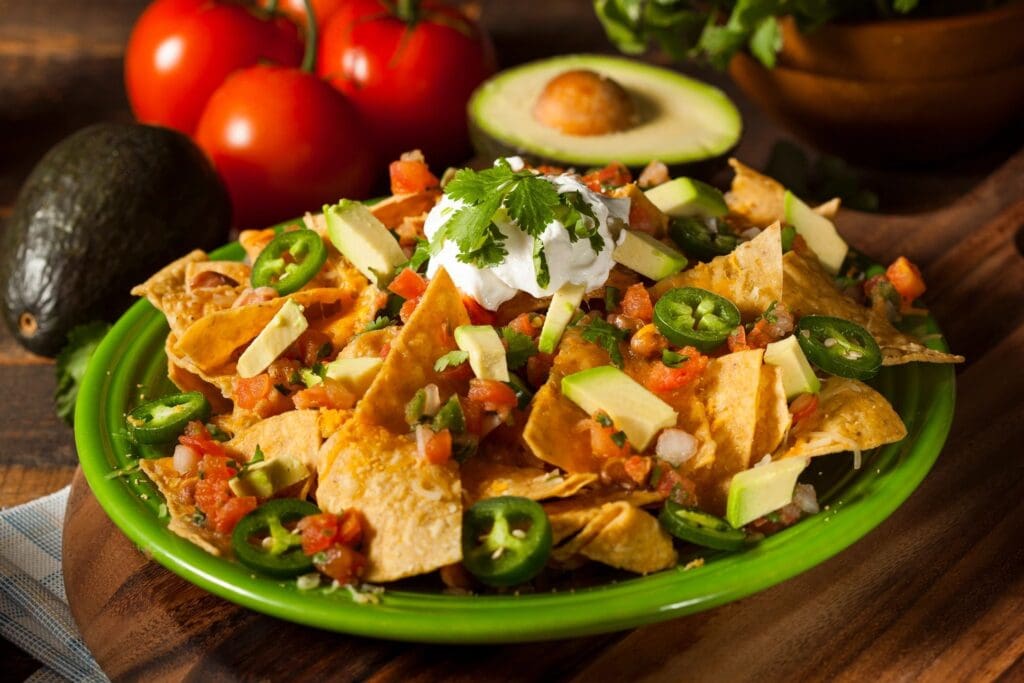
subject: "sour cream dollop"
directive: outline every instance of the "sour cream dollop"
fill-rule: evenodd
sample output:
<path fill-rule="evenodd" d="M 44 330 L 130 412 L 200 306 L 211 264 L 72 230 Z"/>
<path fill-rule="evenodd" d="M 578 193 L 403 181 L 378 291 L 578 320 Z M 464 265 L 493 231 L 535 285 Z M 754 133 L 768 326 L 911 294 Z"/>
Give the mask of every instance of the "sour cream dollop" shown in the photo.
<path fill-rule="evenodd" d="M 523 231 L 500 210 L 494 222 L 506 239 L 504 244 L 508 253 L 501 264 L 487 268 L 481 268 L 458 260 L 459 248 L 452 240 L 446 241 L 438 253 L 430 259 L 427 276 L 432 277 L 443 267 L 461 291 L 473 297 L 486 309 L 495 310 L 521 290 L 537 298 L 550 297 L 565 284 L 584 284 L 588 291 L 603 286 L 613 265 L 612 253 L 628 220 L 630 201 L 626 199 L 610 198 L 590 190 L 573 175 L 564 174 L 555 176 L 540 176 L 552 184 L 559 193 L 577 192 L 591 208 L 598 225 L 598 233 L 604 241 L 603 248 L 596 252 L 587 238 L 571 242 L 565 225 L 557 219 L 548 223 L 540 237 L 544 246 L 550 279 L 546 287 L 539 286 L 533 259 L 533 238 Z M 463 203 L 445 196 L 427 215 L 423 231 L 430 241 Z M 521 167 L 521 159 L 509 158 L 513 168 Z"/>

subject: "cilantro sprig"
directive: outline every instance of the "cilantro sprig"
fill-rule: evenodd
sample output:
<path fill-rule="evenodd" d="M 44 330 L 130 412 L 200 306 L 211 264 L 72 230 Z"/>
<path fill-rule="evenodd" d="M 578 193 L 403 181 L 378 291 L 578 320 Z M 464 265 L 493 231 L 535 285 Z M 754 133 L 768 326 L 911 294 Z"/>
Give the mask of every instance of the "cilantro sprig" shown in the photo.
<path fill-rule="evenodd" d="M 500 331 L 503 338 L 507 345 L 507 351 L 506 358 L 507 366 L 511 371 L 519 368 L 526 364 L 527 360 L 532 356 L 538 353 L 537 347 L 533 340 L 528 336 L 509 327 L 503 327 Z"/>
<path fill-rule="evenodd" d="M 581 328 L 581 335 L 584 340 L 602 347 L 609 355 L 613 364 L 619 368 L 623 368 L 624 360 L 618 343 L 626 338 L 627 332 L 618 328 L 599 317 L 594 317 Z"/>

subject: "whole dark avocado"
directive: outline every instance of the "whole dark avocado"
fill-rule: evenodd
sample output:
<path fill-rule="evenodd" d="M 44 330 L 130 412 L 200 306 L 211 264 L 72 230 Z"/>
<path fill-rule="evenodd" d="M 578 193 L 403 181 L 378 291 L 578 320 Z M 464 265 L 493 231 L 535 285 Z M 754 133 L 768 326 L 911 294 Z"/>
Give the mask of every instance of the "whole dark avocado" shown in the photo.
<path fill-rule="evenodd" d="M 163 265 L 195 248 L 211 249 L 227 241 L 231 215 L 230 201 L 224 186 L 200 150 L 185 136 L 169 129 L 141 125 L 102 123 L 80 130 L 56 145 L 39 162 L 23 186 L 4 232 L 0 262 L 4 317 L 15 338 L 32 352 L 52 356 L 64 346 L 68 331 L 80 324 L 97 319 L 112 320 L 130 304 L 130 287 L 145 280 Z"/>

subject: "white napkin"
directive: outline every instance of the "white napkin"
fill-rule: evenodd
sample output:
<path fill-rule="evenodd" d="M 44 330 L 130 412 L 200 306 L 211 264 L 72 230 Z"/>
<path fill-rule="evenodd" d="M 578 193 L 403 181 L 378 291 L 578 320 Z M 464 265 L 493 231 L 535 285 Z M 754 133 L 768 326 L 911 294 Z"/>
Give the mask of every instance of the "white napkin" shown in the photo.
<path fill-rule="evenodd" d="M 84 644 L 68 607 L 61 564 L 61 547 L 63 523 L 69 491 L 69 486 L 57 492 L 22 505 L 0 511 L 0 634 L 45 665 L 29 678 L 32 683 L 68 680 L 73 681 L 108 681 Z"/>

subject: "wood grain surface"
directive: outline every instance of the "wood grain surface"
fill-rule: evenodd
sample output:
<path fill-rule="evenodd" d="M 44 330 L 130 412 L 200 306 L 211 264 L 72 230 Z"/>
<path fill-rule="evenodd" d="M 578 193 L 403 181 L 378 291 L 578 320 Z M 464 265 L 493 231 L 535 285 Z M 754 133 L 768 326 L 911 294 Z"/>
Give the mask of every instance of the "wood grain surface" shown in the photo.
<path fill-rule="evenodd" d="M 112 677 L 128 680 L 475 680 L 828 680 L 1024 680 L 1024 586 L 1022 582 L 1024 523 L 1024 371 L 1024 151 L 1024 125 L 957 164 L 896 169 L 863 169 L 866 185 L 879 192 L 885 216 L 844 212 L 839 226 L 852 243 L 879 260 L 904 252 L 922 265 L 931 288 L 925 297 L 946 331 L 951 346 L 969 360 L 958 372 L 957 416 L 947 445 L 935 468 L 912 498 L 878 529 L 831 561 L 766 592 L 706 613 L 625 633 L 553 643 L 499 647 L 428 647 L 342 636 L 288 624 L 241 609 L 192 587 L 146 559 L 108 522 L 79 476 L 68 515 L 66 571 L 77 617 L 87 642 Z M 46 149 L 73 130 L 99 120 L 130 120 L 121 84 L 121 50 L 131 25 L 147 0 L 105 0 L 101 3 L 68 0 L 0 1 L 0 230 L 23 178 Z M 0 333 L 0 507 L 16 504 L 59 488 L 71 480 L 76 464 L 71 431 L 52 413 L 53 369 L 51 362 L 24 351 L 1 329 Z M 521 2 L 483 2 L 483 19 L 494 38 L 503 66 L 555 53 L 610 50 L 586 0 L 532 0 Z M 746 133 L 736 155 L 756 165 L 763 164 L 774 141 L 784 135 L 715 74 L 700 73 L 726 87 L 742 108 Z M 39 666 L 29 657 L 0 639 L 0 678 L 19 681 Z"/>

